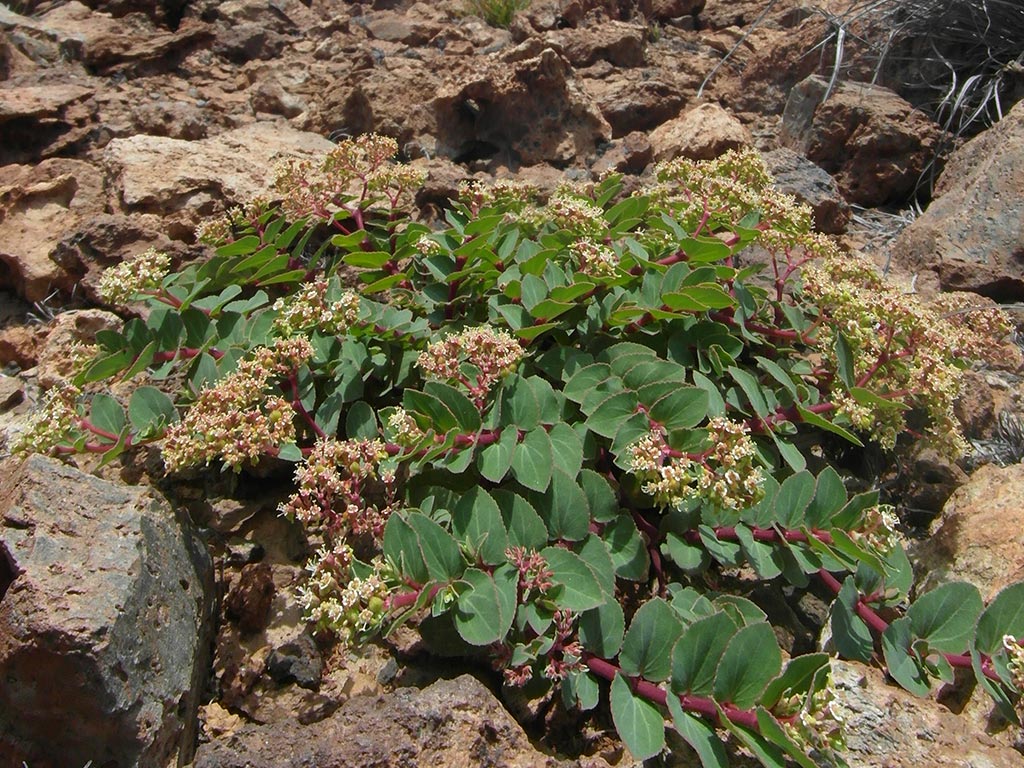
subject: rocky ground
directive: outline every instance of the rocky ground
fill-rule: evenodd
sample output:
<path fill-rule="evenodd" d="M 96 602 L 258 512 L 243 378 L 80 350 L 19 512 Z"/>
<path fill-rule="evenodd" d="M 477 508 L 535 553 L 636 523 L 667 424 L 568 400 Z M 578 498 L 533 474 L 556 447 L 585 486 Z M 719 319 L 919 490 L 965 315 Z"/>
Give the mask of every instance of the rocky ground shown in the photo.
<path fill-rule="evenodd" d="M 70 344 L 120 322 L 97 305 L 96 282 L 103 269 L 153 245 L 180 261 L 202 255 L 193 231 L 203 219 L 268 190 L 271 167 L 281 157 L 317 155 L 340 137 L 375 131 L 397 138 L 404 157 L 429 172 L 417 202 L 428 221 L 463 179 L 517 176 L 546 187 L 614 170 L 641 177 L 655 161 L 680 155 L 703 159 L 744 144 L 762 149 L 781 185 L 813 206 L 817 227 L 873 258 L 914 291 L 970 290 L 1017 310 L 1024 295 L 1024 105 L 962 147 L 894 90 L 871 84 L 870 51 L 849 42 L 842 78 L 830 88 L 834 50 L 825 44 L 850 2 L 834 0 L 537 0 L 505 31 L 463 14 L 461 0 L 347 2 L 343 0 L 16 0 L 0 7 L 0 361 L 0 451 L 40 393 L 68 374 Z M 293 598 L 306 554 L 302 534 L 275 514 L 281 490 L 255 477 L 148 488 L 147 455 L 116 468 L 70 467 L 49 459 L 3 460 L 0 502 L 0 768 L 64 766 L 336 766 L 623 766 L 632 764 L 601 719 L 573 720 L 552 707 L 503 693 L 485 670 L 431 662 L 412 634 L 346 657 L 304 628 Z M 1010 344 L 1002 358 L 972 372 L 958 413 L 978 451 L 959 466 L 925 454 L 886 480 L 912 529 L 931 532 L 916 548 L 931 577 L 974 581 L 986 595 L 1024 576 L 1024 439 L 1014 415 L 1024 408 L 1021 353 Z M 837 673 L 850 723 L 853 766 L 1020 766 L 1019 736 L 992 719 L 985 697 L 952 686 L 932 699 L 914 699 L 863 665 L 842 664 Z M 909 213 L 922 170 L 955 146 L 923 214 Z M 814 600 L 789 614 L 790 641 L 816 631 Z M 665 765 L 700 764 L 681 743 Z"/>

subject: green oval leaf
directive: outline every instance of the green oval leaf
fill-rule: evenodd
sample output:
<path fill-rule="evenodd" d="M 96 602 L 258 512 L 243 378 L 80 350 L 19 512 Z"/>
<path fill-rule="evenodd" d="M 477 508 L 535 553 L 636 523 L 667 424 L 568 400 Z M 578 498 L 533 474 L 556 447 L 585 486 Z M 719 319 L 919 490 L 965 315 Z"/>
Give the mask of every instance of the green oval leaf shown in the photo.
<path fill-rule="evenodd" d="M 661 752 L 665 744 L 665 722 L 662 714 L 655 705 L 643 698 L 634 694 L 627 679 L 620 674 L 615 677 L 611 685 L 610 701 L 613 719 L 617 732 L 634 758 L 638 760 L 645 760 Z"/>
<path fill-rule="evenodd" d="M 750 708 L 758 701 L 770 681 L 780 673 L 782 661 L 781 653 L 772 626 L 766 622 L 744 626 L 730 640 L 718 665 L 714 685 L 714 695 L 716 700 L 723 703 L 731 703 L 742 709 Z"/>
<path fill-rule="evenodd" d="M 978 588 L 971 584 L 961 582 L 944 584 L 917 598 L 905 614 L 910 621 L 913 636 L 927 641 L 929 647 L 937 651 L 949 653 L 961 653 L 967 649 L 984 606 Z"/>
<path fill-rule="evenodd" d="M 672 665 L 672 649 L 682 633 L 682 624 L 674 611 L 664 599 L 654 598 L 644 603 L 635 613 L 625 636 L 619 658 L 621 669 L 626 675 L 637 675 L 654 682 L 666 680 L 670 676 Z"/>

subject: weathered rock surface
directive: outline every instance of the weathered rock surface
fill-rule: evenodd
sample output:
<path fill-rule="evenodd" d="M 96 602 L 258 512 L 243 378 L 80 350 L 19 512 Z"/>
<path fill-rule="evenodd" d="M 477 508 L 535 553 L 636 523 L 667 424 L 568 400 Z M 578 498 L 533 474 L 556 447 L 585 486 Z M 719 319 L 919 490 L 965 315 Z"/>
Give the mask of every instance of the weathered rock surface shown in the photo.
<path fill-rule="evenodd" d="M 650 140 L 656 161 L 670 160 L 676 157 L 684 157 L 695 160 L 705 160 L 714 159 L 729 150 L 751 145 L 753 140 L 748 130 L 734 117 L 717 104 L 704 103 L 661 125 L 651 133 Z"/>
<path fill-rule="evenodd" d="M 849 202 L 866 206 L 903 203 L 912 192 L 922 171 L 933 158 L 941 137 L 941 130 L 936 124 L 892 91 L 878 86 L 848 82 L 840 83 L 826 101 L 822 101 L 829 85 L 823 77 L 811 76 L 798 84 L 791 92 L 784 112 L 780 141 L 815 162 L 835 177 L 844 196 Z"/>
<path fill-rule="evenodd" d="M 986 733 L 985 711 L 991 707 L 979 690 L 974 693 L 980 704 L 969 703 L 963 712 L 950 711 L 958 708 L 955 703 L 948 706 L 932 698 L 919 698 L 887 682 L 880 671 L 857 663 L 833 660 L 832 667 L 839 713 L 845 718 L 847 746 L 845 756 L 850 768 L 962 768 L 1009 768 L 1020 764 L 1021 756 L 1012 746 L 1012 733 L 1003 727 L 993 733 Z"/>
<path fill-rule="evenodd" d="M 620 137 L 636 131 L 648 131 L 678 115 L 685 102 L 683 90 L 677 83 L 658 77 L 638 80 L 630 74 L 613 71 L 603 71 L 604 67 L 595 67 L 584 73 L 582 85 L 598 106 L 602 115 L 612 127 L 614 137 Z"/>
<path fill-rule="evenodd" d="M 1024 184 L 1020 171 L 1024 165 L 1024 106 L 1022 102 L 991 129 L 971 140 L 952 155 L 937 184 L 935 198 L 924 213 L 907 227 L 893 245 L 893 257 L 897 264 L 909 270 L 925 269 L 937 272 L 942 289 L 973 291 L 1003 301 L 1020 301 L 1024 296 Z"/>
<path fill-rule="evenodd" d="M 764 159 L 779 189 L 794 196 L 812 208 L 815 228 L 819 231 L 830 234 L 840 234 L 845 231 L 851 215 L 851 208 L 840 192 L 836 181 L 820 167 L 789 149 L 781 148 L 764 154 Z"/>
<path fill-rule="evenodd" d="M 977 586 L 987 601 L 1001 589 L 1010 584 L 1024 580 L 1024 465 L 1017 464 L 1005 467 L 987 465 L 980 468 L 951 497 L 933 526 L 931 535 L 914 548 L 915 563 L 925 590 L 951 580 L 967 581 Z"/>
<path fill-rule="evenodd" d="M 283 123 L 261 122 L 235 129 L 201 141 L 192 142 L 162 137 L 140 135 L 111 141 L 103 152 L 103 165 L 110 177 L 117 203 L 124 213 L 159 213 L 179 226 L 169 228 L 171 236 L 182 236 L 198 223 L 196 217 L 210 215 L 226 206 L 271 194 L 272 170 L 274 163 L 286 157 L 319 156 L 334 145 L 320 136 L 296 130 Z"/>
<path fill-rule="evenodd" d="M 78 160 L 53 158 L 36 165 L 10 165 L 0 167 L 0 286 L 9 286 L 29 301 L 40 301 L 55 290 L 70 290 L 74 281 L 53 256 L 66 232 L 75 230 L 103 211 L 105 200 L 103 175 L 94 165 Z"/>
<path fill-rule="evenodd" d="M 355 766 L 374 766 L 378 768 L 401 768 L 434 765 L 449 768 L 478 768 L 483 765 L 506 768 L 537 768 L 569 765 L 536 751 L 520 727 L 480 682 L 467 674 L 452 680 L 441 680 L 423 689 L 402 688 L 387 696 L 356 696 L 333 715 L 309 727 L 287 722 L 268 726 L 246 724 L 229 735 L 198 747 L 194 768 L 351 768 Z"/>
<path fill-rule="evenodd" d="M 597 145 L 612 138 L 611 128 L 579 83 L 568 60 L 553 49 L 539 44 L 509 51 L 503 61 L 491 59 L 480 61 L 461 56 L 445 57 L 452 62 L 448 71 L 415 59 L 386 59 L 383 66 L 363 71 L 351 87 L 337 89 L 316 106 L 310 125 L 326 133 L 337 130 L 355 134 L 374 130 L 397 138 L 401 147 L 415 147 L 422 153 L 466 162 L 491 158 L 508 166 L 547 163 L 565 167 L 591 155 Z"/>
<path fill-rule="evenodd" d="M 622 22 L 606 21 L 591 28 L 569 28 L 548 33 L 544 39 L 546 43 L 559 49 L 569 62 L 575 67 L 587 67 L 599 61 L 605 61 L 617 67 L 632 68 L 644 65 L 646 30 L 643 26 Z"/>
<path fill-rule="evenodd" d="M 86 137 L 92 128 L 96 110 L 91 98 L 95 92 L 89 86 L 70 83 L 60 84 L 10 84 L 5 88 L 4 97 L 0 104 L 0 128 L 5 136 L 0 148 L 0 164 L 31 162 L 40 157 L 48 157 L 70 151 Z"/>
<path fill-rule="evenodd" d="M 92 764 L 116 767 L 182 765 L 190 759 L 195 735 L 195 715 L 205 676 L 211 625 L 211 572 L 209 558 L 184 521 L 153 491 L 101 481 L 48 458 L 33 456 L 21 463 L 7 461 L 0 491 L 0 553 L 8 571 L 0 574 L 0 737 L 0 766 L 14 768 L 26 763 L 36 768 Z"/>
<path fill-rule="evenodd" d="M 17 28 L 35 33 L 39 38 L 56 42 L 62 54 L 71 61 L 80 61 L 92 71 L 99 73 L 126 65 L 167 70 L 186 55 L 191 48 L 210 39 L 212 30 L 202 24 L 187 23 L 174 31 L 155 27 L 151 19 L 142 13 L 134 12 L 115 17 L 72 0 L 55 8 L 36 19 L 17 19 Z"/>

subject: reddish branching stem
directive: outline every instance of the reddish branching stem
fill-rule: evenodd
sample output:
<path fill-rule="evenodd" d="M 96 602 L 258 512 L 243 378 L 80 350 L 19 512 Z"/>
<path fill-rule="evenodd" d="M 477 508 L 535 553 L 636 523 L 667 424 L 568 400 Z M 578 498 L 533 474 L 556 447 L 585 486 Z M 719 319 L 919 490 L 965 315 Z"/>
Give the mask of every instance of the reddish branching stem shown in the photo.
<path fill-rule="evenodd" d="M 753 538 L 757 541 L 769 543 L 780 543 L 784 541 L 790 543 L 806 543 L 809 539 L 809 535 L 803 531 L 767 529 L 756 527 L 750 529 Z M 720 526 L 712 529 L 719 540 L 724 541 L 738 541 L 739 537 L 735 527 L 729 526 Z M 832 536 L 828 531 L 812 530 L 809 534 L 822 543 L 830 545 L 834 542 Z M 698 531 L 692 530 L 685 533 L 686 540 L 692 543 L 699 543 L 700 535 Z"/>
<path fill-rule="evenodd" d="M 749 710 L 743 710 L 729 704 L 718 704 L 710 698 L 686 694 L 677 696 L 684 710 L 704 716 L 717 724 L 720 720 L 719 708 L 730 722 L 755 731 L 759 730 L 756 712 Z M 634 694 L 661 706 L 666 706 L 669 693 L 657 685 L 641 678 L 627 676 Z M 597 676 L 611 682 L 618 674 L 623 674 L 620 668 L 612 662 L 585 652 L 582 661 L 587 668 Z"/>
<path fill-rule="evenodd" d="M 890 625 L 868 603 L 868 599 L 858 593 L 856 608 L 857 615 L 868 625 L 871 630 L 879 636 L 887 630 Z M 962 654 L 942 653 L 943 658 L 954 668 L 969 668 L 973 666 L 972 659 L 969 653 Z M 1001 680 L 994 668 L 990 657 L 981 653 L 981 671 L 988 679 L 1001 684 Z M 825 569 L 821 569 L 818 574 L 821 579 L 837 596 L 842 588 L 841 582 Z"/>

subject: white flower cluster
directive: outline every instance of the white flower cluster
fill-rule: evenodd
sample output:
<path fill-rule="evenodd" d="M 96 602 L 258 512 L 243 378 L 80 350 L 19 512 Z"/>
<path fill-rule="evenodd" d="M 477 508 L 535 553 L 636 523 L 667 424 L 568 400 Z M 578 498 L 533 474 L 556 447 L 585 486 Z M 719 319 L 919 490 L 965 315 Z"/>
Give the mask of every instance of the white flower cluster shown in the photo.
<path fill-rule="evenodd" d="M 831 768 L 845 765 L 841 758 L 845 745 L 844 732 L 845 718 L 840 714 L 836 691 L 829 675 L 827 686 L 807 697 L 801 703 L 799 695 L 787 700 L 795 711 L 792 716 L 782 720 L 782 725 L 788 737 L 823 768 Z M 788 702 L 783 700 L 776 708 L 777 715 L 785 712 Z"/>
<path fill-rule="evenodd" d="M 876 551 L 884 554 L 889 552 L 903 543 L 903 537 L 898 533 L 899 519 L 893 506 L 885 504 L 879 504 L 866 509 L 862 514 L 860 522 L 856 529 L 849 532 L 851 538 Z"/>
<path fill-rule="evenodd" d="M 484 207 L 500 207 L 511 212 L 521 210 L 537 196 L 537 188 L 529 183 L 513 179 L 502 179 L 489 183 L 478 180 L 460 182 L 458 188 L 458 199 L 476 212 Z"/>
<path fill-rule="evenodd" d="M 111 304 L 124 304 L 134 299 L 138 293 L 158 288 L 170 269 L 170 257 L 166 254 L 151 248 L 105 271 L 100 278 L 98 285 L 98 291 L 101 298 Z"/>
<path fill-rule="evenodd" d="M 365 578 L 355 578 L 352 574 L 352 551 L 345 543 L 330 549 L 322 547 L 306 566 L 309 575 L 305 584 L 298 589 L 298 597 L 306 618 L 319 627 L 333 631 L 344 644 L 349 644 L 360 635 L 372 632 L 379 626 L 386 614 L 386 601 L 389 591 L 387 584 L 390 572 L 382 558 L 375 558 L 371 564 L 372 570 Z"/>
<path fill-rule="evenodd" d="M 394 164 L 391 160 L 398 152 L 397 142 L 392 138 L 371 133 L 341 142 L 318 164 L 307 160 L 286 160 L 275 169 L 274 188 L 284 196 L 283 207 L 288 214 L 298 217 L 312 215 L 327 218 L 353 200 L 359 201 L 359 205 L 374 202 L 385 196 L 390 207 L 397 207 L 400 196 L 410 193 L 421 186 L 425 178 L 423 171 L 407 166 Z"/>
<path fill-rule="evenodd" d="M 832 395 L 839 413 L 847 417 L 852 426 L 868 433 L 885 449 L 893 448 L 900 433 L 905 429 L 902 404 L 920 407 L 929 417 L 923 435 L 932 446 L 950 456 L 958 456 L 967 448 L 952 411 L 959 393 L 962 373 L 956 355 L 977 353 L 990 349 L 993 342 L 986 343 L 978 337 L 977 328 L 984 328 L 994 333 L 1003 333 L 1007 327 L 998 315 L 979 316 L 976 328 L 967 323 L 954 324 L 914 295 L 905 295 L 886 283 L 870 264 L 853 256 L 835 254 L 824 257 L 803 269 L 803 291 L 828 319 L 817 331 L 816 344 L 833 370 L 838 370 L 837 335 L 841 333 L 852 354 L 854 382 L 883 396 L 895 392 L 895 405 L 857 403 L 840 391 Z M 963 304 L 960 299 L 938 303 L 939 308 Z"/>
<path fill-rule="evenodd" d="M 295 337 L 279 341 L 272 347 L 260 347 L 250 359 L 240 361 L 236 370 L 200 392 L 195 402 L 182 419 L 168 429 L 163 450 L 164 461 L 171 471 L 188 466 L 203 464 L 219 459 L 236 470 L 246 463 L 256 462 L 267 451 L 295 440 L 294 412 L 290 403 L 282 397 L 268 393 L 272 380 L 295 370 L 313 355 L 313 349 L 307 340 Z"/>
<path fill-rule="evenodd" d="M 345 291 L 337 301 L 328 302 L 329 284 L 327 280 L 317 280 L 303 286 L 299 291 L 289 297 L 278 299 L 273 306 L 273 310 L 280 313 L 275 322 L 275 328 L 285 335 L 292 335 L 305 331 L 316 330 L 326 335 L 342 335 L 358 320 L 360 303 L 359 295 L 352 291 Z"/>
<path fill-rule="evenodd" d="M 630 470 L 642 483 L 642 490 L 653 497 L 657 503 L 679 508 L 691 498 L 698 497 L 717 508 L 739 510 L 755 504 L 761 498 L 764 477 L 761 469 L 753 465 L 756 449 L 745 425 L 722 418 L 714 418 L 707 425 L 710 448 L 696 456 L 680 456 L 670 449 L 661 430 L 655 428 L 630 446 Z"/>
<path fill-rule="evenodd" d="M 77 406 L 82 391 L 68 383 L 51 388 L 46 394 L 40 408 L 30 417 L 27 427 L 17 437 L 12 447 L 12 453 L 19 455 L 34 453 L 47 454 L 70 439 L 76 424 L 80 417 Z"/>
<path fill-rule="evenodd" d="M 418 356 L 417 363 L 427 377 L 463 384 L 468 388 L 478 405 L 482 405 L 488 391 L 497 381 L 513 372 L 524 354 L 524 349 L 507 331 L 486 326 L 470 328 L 431 344 Z M 463 370 L 464 363 L 472 366 L 476 370 L 475 381 L 466 380 Z"/>
<path fill-rule="evenodd" d="M 777 192 L 771 187 L 771 177 L 760 155 L 753 148 L 728 151 L 716 159 L 705 161 L 695 161 L 680 157 L 657 165 L 655 169 L 657 184 L 647 190 L 655 202 L 669 207 L 677 218 L 687 227 L 704 218 L 714 226 L 733 225 L 748 213 L 757 212 L 764 216 L 767 212 L 777 218 L 773 223 L 783 229 L 798 229 L 807 219 L 807 214 L 792 198 Z"/>
<path fill-rule="evenodd" d="M 398 407 L 388 416 L 387 427 L 396 443 L 405 447 L 412 447 L 418 445 L 425 435 L 413 417 L 404 408 Z"/>
<path fill-rule="evenodd" d="M 614 250 L 608 246 L 582 237 L 570 244 L 569 249 L 577 264 L 580 272 L 593 277 L 605 278 L 614 276 L 617 271 L 619 260 Z"/>
<path fill-rule="evenodd" d="M 378 481 L 389 487 L 394 483 L 394 476 L 380 472 L 380 464 L 388 455 L 384 445 L 380 440 L 355 439 L 342 441 L 328 438 L 318 441 L 305 461 L 296 468 L 295 479 L 297 490 L 280 508 L 282 514 L 299 520 L 309 527 L 322 527 L 325 535 L 332 541 L 343 540 L 350 536 L 368 533 L 379 541 L 392 508 L 373 504 L 366 498 L 372 484 Z"/>
<path fill-rule="evenodd" d="M 222 215 L 209 219 L 198 226 L 195 233 L 198 240 L 203 243 L 215 247 L 220 246 L 236 238 L 246 232 L 255 231 L 261 219 L 273 209 L 268 200 L 262 197 L 257 197 L 244 205 L 234 206 L 226 210 Z"/>
<path fill-rule="evenodd" d="M 583 235 L 595 236 L 607 230 L 607 222 L 604 217 L 604 211 L 587 199 L 563 192 L 557 193 L 550 198 L 542 213 L 546 219 L 554 223 L 561 229 L 565 229 Z"/>
<path fill-rule="evenodd" d="M 416 247 L 420 254 L 424 256 L 430 256 L 439 255 L 444 252 L 442 245 L 434 239 L 424 234 L 417 240 Z"/>
<path fill-rule="evenodd" d="M 1024 694 L 1024 644 L 1018 639 L 1010 635 L 1005 635 L 1002 639 L 1002 644 L 1008 656 L 1008 662 L 1007 667 L 1014 685 L 1018 693 Z M 1018 696 L 1016 706 L 1019 716 L 1024 718 L 1024 696 Z"/>

